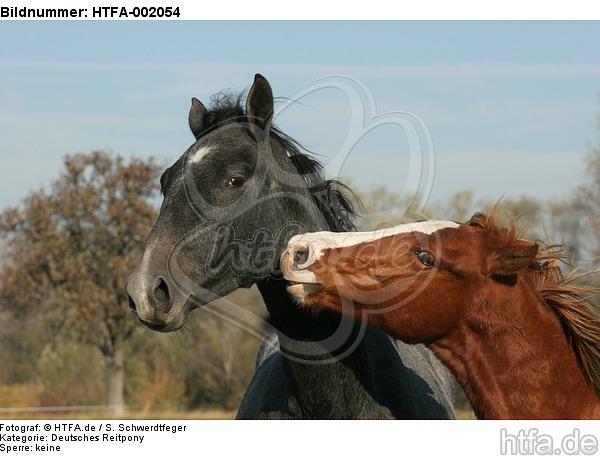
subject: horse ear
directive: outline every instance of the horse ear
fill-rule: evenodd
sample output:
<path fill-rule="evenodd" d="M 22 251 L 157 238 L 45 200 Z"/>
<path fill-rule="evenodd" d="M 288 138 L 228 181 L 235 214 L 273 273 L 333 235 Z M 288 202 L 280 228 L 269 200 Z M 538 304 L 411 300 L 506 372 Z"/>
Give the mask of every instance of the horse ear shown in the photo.
<path fill-rule="evenodd" d="M 487 271 L 489 275 L 503 276 L 515 274 L 529 265 L 535 260 L 538 250 L 538 245 L 527 241 L 517 241 L 518 243 L 510 246 L 497 248 L 491 251 L 487 259 Z"/>
<path fill-rule="evenodd" d="M 264 129 L 266 128 L 273 114 L 274 103 L 272 90 L 267 80 L 261 74 L 256 74 L 255 77 L 254 82 L 247 96 L 246 107 L 247 116 L 250 122 L 255 124 Z"/>
<path fill-rule="evenodd" d="M 193 97 L 188 119 L 190 128 L 196 139 L 200 136 L 203 131 L 203 119 L 206 109 L 202 102 L 200 102 L 197 98 Z"/>

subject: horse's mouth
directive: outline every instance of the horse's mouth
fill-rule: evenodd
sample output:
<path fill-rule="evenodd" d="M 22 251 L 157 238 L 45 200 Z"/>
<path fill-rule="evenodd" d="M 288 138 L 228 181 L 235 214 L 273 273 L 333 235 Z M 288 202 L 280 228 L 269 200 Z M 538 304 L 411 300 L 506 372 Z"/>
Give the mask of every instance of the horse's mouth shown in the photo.
<path fill-rule="evenodd" d="M 306 295 L 310 293 L 322 290 L 325 287 L 319 283 L 303 283 L 290 281 L 286 288 L 289 295 L 297 302 L 302 304 Z"/>
<path fill-rule="evenodd" d="M 147 327 L 152 330 L 158 332 L 170 332 L 180 328 L 170 328 L 169 324 L 166 325 L 153 323 L 144 323 L 146 327 Z"/>
<path fill-rule="evenodd" d="M 134 315 L 136 315 L 140 322 L 150 329 L 157 332 L 172 332 L 181 328 L 186 322 L 190 312 L 195 308 L 200 306 L 195 306 L 193 301 L 189 296 L 185 303 L 178 312 L 174 314 L 164 313 L 148 307 L 145 312 L 140 312 L 140 309 L 136 307 L 131 298 L 130 299 L 130 306 Z"/>
<path fill-rule="evenodd" d="M 187 319 L 187 315 L 180 317 L 179 315 L 167 322 L 157 321 L 145 321 L 141 319 L 140 320 L 145 326 L 154 331 L 159 332 L 172 332 L 177 330 L 181 328 L 185 323 Z"/>

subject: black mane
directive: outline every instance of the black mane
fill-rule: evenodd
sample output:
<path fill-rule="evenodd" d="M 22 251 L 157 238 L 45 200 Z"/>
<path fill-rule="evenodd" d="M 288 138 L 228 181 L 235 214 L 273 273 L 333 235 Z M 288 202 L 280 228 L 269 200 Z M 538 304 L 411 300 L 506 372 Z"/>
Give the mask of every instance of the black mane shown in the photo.
<path fill-rule="evenodd" d="M 356 200 L 356 195 L 346 185 L 335 179 L 326 179 L 322 164 L 303 146 L 273 125 L 270 129 L 270 137 L 284 150 L 298 172 L 303 178 L 311 195 L 320 211 L 326 219 L 329 229 L 335 232 L 356 230 L 355 221 L 357 216 L 349 196 L 352 195 Z M 221 125 L 233 122 L 245 123 L 249 121 L 242 104 L 246 94 L 223 91 L 211 96 L 211 105 L 204 114 L 202 121 L 204 130 L 198 139 L 217 129 Z"/>

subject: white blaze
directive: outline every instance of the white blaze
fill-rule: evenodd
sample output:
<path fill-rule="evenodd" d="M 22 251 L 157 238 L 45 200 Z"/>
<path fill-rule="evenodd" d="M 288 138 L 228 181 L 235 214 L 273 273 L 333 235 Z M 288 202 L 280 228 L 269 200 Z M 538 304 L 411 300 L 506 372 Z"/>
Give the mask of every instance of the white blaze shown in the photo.
<path fill-rule="evenodd" d="M 208 146 L 203 146 L 205 147 L 200 147 L 193 155 L 189 160 L 190 163 L 194 163 L 195 164 L 200 162 L 211 150 L 212 149 Z"/>
<path fill-rule="evenodd" d="M 372 241 L 399 234 L 416 232 L 426 234 L 431 234 L 442 229 L 449 228 L 459 228 L 460 224 L 450 221 L 427 220 L 426 221 L 403 224 L 393 227 L 380 230 L 364 232 L 344 232 L 336 233 L 324 231 L 320 232 L 300 234 L 291 238 L 287 246 L 290 247 L 294 244 L 303 242 L 307 244 L 313 242 L 321 244 L 326 248 L 335 248 L 348 247 L 362 243 Z"/>
<path fill-rule="evenodd" d="M 345 232 L 337 233 L 325 231 L 320 232 L 300 234 L 292 237 L 288 243 L 288 249 L 295 250 L 308 247 L 308 257 L 306 262 L 300 265 L 294 265 L 293 275 L 298 278 L 294 281 L 300 281 L 299 274 L 310 283 L 316 280 L 313 274 L 308 271 L 299 271 L 307 268 L 320 258 L 325 250 L 354 246 L 362 243 L 376 241 L 387 237 L 405 233 L 411 233 L 416 232 L 428 235 L 443 229 L 450 228 L 456 229 L 462 226 L 455 222 L 449 221 L 426 220 L 426 221 L 404 224 L 393 227 L 380 230 L 365 232 Z"/>

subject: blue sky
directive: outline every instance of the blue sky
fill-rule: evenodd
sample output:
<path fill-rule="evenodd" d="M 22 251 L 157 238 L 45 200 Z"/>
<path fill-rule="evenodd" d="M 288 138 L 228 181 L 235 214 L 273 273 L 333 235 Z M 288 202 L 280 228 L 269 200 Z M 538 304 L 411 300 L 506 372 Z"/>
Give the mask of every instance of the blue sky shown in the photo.
<path fill-rule="evenodd" d="M 277 97 L 289 97 L 300 88 L 332 74 L 361 88 L 373 103 L 371 115 L 402 111 L 420 117 L 434 145 L 435 167 L 430 200 L 444 200 L 460 189 L 472 189 L 480 196 L 499 197 L 527 194 L 544 199 L 565 194 L 582 180 L 583 157 L 599 133 L 593 125 L 600 110 L 597 97 L 600 90 L 600 22 L 327 22 L 213 22 L 191 21 L 165 22 L 1 22 L 0 27 L 0 208 L 16 204 L 31 190 L 47 184 L 58 175 L 64 154 L 108 148 L 121 155 L 155 156 L 170 164 L 190 145 L 193 138 L 186 125 L 191 96 L 206 100 L 219 89 L 247 89 L 258 71 L 268 78 Z M 340 164 L 339 151 L 352 134 L 352 120 L 357 107 L 343 90 L 325 86 L 292 105 L 282 99 L 277 122 L 285 131 L 322 156 L 324 162 Z M 355 143 L 341 165 L 328 170 L 351 180 L 362 188 L 383 185 L 400 192 L 416 169 L 406 133 L 397 125 L 384 125 Z"/>

